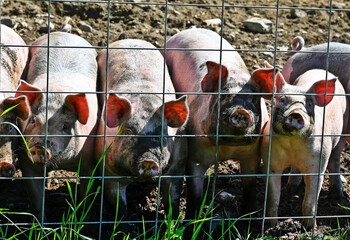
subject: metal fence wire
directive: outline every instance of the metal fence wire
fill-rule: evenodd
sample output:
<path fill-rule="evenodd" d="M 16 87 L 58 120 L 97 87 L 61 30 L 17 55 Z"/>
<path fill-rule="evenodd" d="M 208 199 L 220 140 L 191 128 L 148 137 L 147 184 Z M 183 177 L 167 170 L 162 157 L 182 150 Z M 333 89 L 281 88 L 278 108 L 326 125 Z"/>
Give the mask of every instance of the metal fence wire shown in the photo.
<path fill-rule="evenodd" d="M 237 220 L 237 230 L 230 230 L 238 238 L 244 238 L 239 233 L 246 234 L 247 238 L 272 237 L 276 239 L 283 236 L 301 238 L 306 231 L 299 223 L 308 217 L 316 221 L 318 225 L 307 233 L 311 236 L 327 236 L 344 231 L 349 228 L 350 189 L 348 185 L 350 160 L 348 145 L 342 152 L 340 172 L 325 171 L 321 165 L 322 157 L 330 152 L 329 137 L 349 137 L 347 130 L 337 133 L 326 130 L 324 126 L 337 125 L 334 112 L 326 117 L 327 106 L 322 109 L 322 118 L 315 123 L 322 126 L 322 131 L 303 138 L 320 140 L 320 153 L 315 157 L 320 161 L 310 164 L 318 167 L 316 172 L 290 172 L 276 173 L 270 170 L 271 159 L 274 153 L 273 136 L 282 136 L 270 129 L 268 133 L 251 133 L 246 136 L 264 138 L 268 140 L 267 157 L 264 168 L 262 159 L 258 169 L 253 173 L 240 172 L 239 161 L 232 159 L 220 160 L 222 139 L 242 137 L 234 133 L 222 134 L 221 116 L 223 97 L 234 95 L 245 97 L 264 94 L 248 92 L 229 93 L 219 88 L 217 92 L 169 92 L 166 88 L 167 67 L 165 59 L 159 67 L 163 77 L 162 91 L 146 92 L 141 89 L 127 91 L 101 90 L 108 87 L 110 64 L 106 64 L 106 69 L 98 69 L 106 72 L 104 80 L 99 73 L 96 91 L 83 92 L 99 99 L 99 114 L 107 120 L 107 112 L 102 107 L 112 93 L 122 96 L 156 95 L 161 97 L 163 106 L 167 98 L 183 95 L 192 96 L 217 96 L 217 110 L 209 121 L 216 122 L 216 127 L 210 134 L 193 134 L 189 130 L 173 136 L 165 131 L 165 107 L 162 107 L 161 130 L 156 134 L 129 133 L 124 131 L 109 134 L 105 123 L 102 134 L 49 134 L 54 126 L 49 101 L 56 96 L 80 94 L 79 88 L 72 91 L 63 89 L 48 90 L 52 79 L 50 62 L 54 59 L 51 49 L 69 50 L 78 48 L 82 53 L 94 48 L 99 55 L 105 49 L 108 63 L 111 53 L 116 50 L 153 52 L 161 51 L 165 58 L 170 51 L 220 53 L 219 87 L 223 80 L 222 55 L 230 51 L 238 52 L 243 59 L 250 73 L 257 69 L 264 68 L 264 59 L 273 66 L 273 90 L 268 104 L 270 121 L 275 122 L 275 101 L 285 94 L 276 90 L 277 75 L 290 57 L 286 53 L 298 54 L 298 50 L 290 49 L 290 43 L 294 37 L 300 35 L 305 39 L 305 48 L 326 42 L 326 50 L 316 50 L 304 49 L 306 54 L 324 53 L 327 60 L 325 70 L 338 58 L 350 55 L 349 49 L 331 50 L 330 42 L 350 43 L 350 3 L 343 0 L 337 2 L 324 0 L 314 2 L 306 1 L 295 2 L 287 0 L 248 1 L 190 0 L 182 1 L 174 0 L 104 1 L 54 0 L 50 1 L 40 0 L 1 0 L 1 23 L 15 30 L 28 45 L 1 43 L 1 72 L 6 61 L 5 50 L 11 47 L 47 49 L 46 89 L 40 92 L 45 96 L 45 118 L 43 122 L 44 134 L 36 133 L 28 134 L 22 129 L 25 138 L 44 138 L 45 158 L 53 140 L 91 137 L 95 140 L 103 138 L 103 150 L 108 148 L 108 138 L 114 138 L 116 143 L 124 138 L 132 139 L 158 139 L 162 150 L 167 139 L 214 139 L 215 153 L 211 168 L 202 176 L 193 176 L 184 171 L 183 175 L 171 176 L 159 174 L 150 181 L 140 181 L 128 170 L 116 176 L 105 175 L 109 159 L 103 156 L 100 168 L 92 178 L 101 188 L 91 210 L 93 217 L 84 219 L 85 229 L 92 229 L 92 238 L 106 239 L 115 224 L 115 207 L 107 202 L 105 182 L 111 179 L 132 180 L 127 193 L 129 218 L 117 219 L 128 226 L 133 238 L 144 232 L 143 227 L 152 228 L 147 236 L 156 238 L 166 211 L 164 204 L 167 199 L 161 198 L 162 182 L 174 178 L 186 180 L 181 191 L 180 222 L 184 225 L 195 220 L 186 218 L 187 191 L 193 190 L 185 188 L 190 178 L 205 178 L 208 183 L 205 207 L 213 203 L 213 211 L 209 211 L 204 231 L 211 232 L 217 230 L 218 225 L 229 226 Z M 3 190 L 0 207 L 15 212 L 29 212 L 30 199 L 37 193 L 25 193 L 25 181 L 40 180 L 45 191 L 40 194 L 41 210 L 38 221 L 45 227 L 58 228 L 62 223 L 62 216 L 67 213 L 71 200 L 68 186 L 77 179 L 73 172 L 68 173 L 59 168 L 49 174 L 52 169 L 43 164 L 41 175 L 20 174 L 27 165 L 18 164 L 15 176 L 0 176 L 0 183 Z M 202 46 L 195 48 L 172 48 L 167 45 L 169 38 L 182 31 L 193 27 L 209 29 L 219 34 L 221 40 L 218 49 Z M 312 216 L 303 216 L 302 203 L 305 189 L 302 184 L 293 195 L 287 191 L 287 178 L 301 176 L 309 181 L 313 177 L 319 179 L 325 177 L 323 183 L 318 181 L 316 193 L 321 191 L 320 195 L 315 194 L 312 198 L 316 208 Z M 72 32 L 88 41 L 93 46 L 59 45 L 52 44 L 52 33 L 59 31 L 67 17 L 71 18 Z M 241 210 L 244 203 L 241 179 L 256 176 L 257 211 L 244 216 Z M 268 192 L 271 176 L 282 176 L 282 189 L 277 218 L 268 216 Z M 156 48 L 140 47 L 127 48 L 111 46 L 118 38 L 121 33 L 126 33 L 128 38 L 143 39 L 153 44 Z M 14 224 L 19 228 L 32 226 L 33 220 L 25 215 L 10 214 L 0 220 L 2 230 Z M 328 200 L 327 196 L 332 190 L 330 185 L 336 175 L 342 180 L 345 198 Z M 268 20 L 267 29 L 257 30 L 251 29 L 242 22 L 253 17 Z M 349 73 L 349 57 L 344 57 L 344 62 L 337 66 L 337 73 Z M 47 45 L 30 46 L 31 42 L 48 33 Z M 26 157 L 26 147 L 22 146 L 14 150 L 14 158 Z M 321 94 L 296 91 L 287 96 L 318 96 Z M 1 86 L 1 93 L 20 94 L 28 91 L 5 89 Z M 269 228 L 267 220 L 278 219 L 278 227 Z M 235 48 L 231 51 L 223 47 L 224 38 Z M 22 139 L 20 135 L 15 136 L 4 132 L 0 137 Z M 302 147 L 290 145 L 290 157 Z M 349 88 L 344 92 L 329 95 L 348 97 Z M 92 177 L 80 174 L 80 182 Z M 323 101 L 329 99 L 323 89 Z M 249 236 L 247 225 L 240 223 L 251 223 Z M 324 79 L 329 83 L 329 75 L 325 74 Z M 307 59 L 303 65 L 308 65 L 312 59 Z M 81 158 L 81 165 L 88 164 Z M 185 168 L 185 164 L 174 167 Z M 227 239 L 228 235 L 223 235 L 221 239 Z M 151 61 L 143 65 L 153 65 Z M 26 81 L 26 71 L 22 76 Z M 203 239 L 209 239 L 208 235 L 204 235 Z M 99 146 L 92 144 L 94 149 Z M 99 159 L 95 158 L 95 165 Z M 122 159 L 127 162 L 132 160 Z"/>

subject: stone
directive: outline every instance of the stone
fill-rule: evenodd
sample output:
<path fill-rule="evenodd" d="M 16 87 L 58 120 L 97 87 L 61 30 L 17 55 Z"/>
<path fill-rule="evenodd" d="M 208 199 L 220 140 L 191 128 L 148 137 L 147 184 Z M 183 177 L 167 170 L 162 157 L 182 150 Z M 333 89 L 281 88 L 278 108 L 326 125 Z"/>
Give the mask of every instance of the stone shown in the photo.
<path fill-rule="evenodd" d="M 303 18 L 307 16 L 307 13 L 305 11 L 298 9 L 291 9 L 290 11 L 292 19 L 293 18 Z"/>
<path fill-rule="evenodd" d="M 78 23 L 78 25 L 79 29 L 80 29 L 85 32 L 92 32 L 93 29 L 92 26 L 89 25 L 82 21 Z"/>
<path fill-rule="evenodd" d="M 216 19 L 212 19 L 204 20 L 204 22 L 205 22 L 207 26 L 216 26 L 221 24 L 221 19 L 217 18 Z"/>
<path fill-rule="evenodd" d="M 48 24 L 46 21 L 45 23 L 43 23 L 40 27 L 40 31 L 42 31 L 47 32 L 48 30 L 49 25 Z M 53 23 L 50 23 L 50 31 L 54 30 L 55 28 Z"/>
<path fill-rule="evenodd" d="M 250 31 L 254 33 L 268 33 L 272 32 L 272 23 L 270 20 L 256 17 L 254 17 L 243 21 L 243 25 Z"/>
<path fill-rule="evenodd" d="M 13 28 L 15 25 L 15 21 L 13 19 L 9 18 L 1 18 L 1 24 L 3 24 L 11 28 Z"/>

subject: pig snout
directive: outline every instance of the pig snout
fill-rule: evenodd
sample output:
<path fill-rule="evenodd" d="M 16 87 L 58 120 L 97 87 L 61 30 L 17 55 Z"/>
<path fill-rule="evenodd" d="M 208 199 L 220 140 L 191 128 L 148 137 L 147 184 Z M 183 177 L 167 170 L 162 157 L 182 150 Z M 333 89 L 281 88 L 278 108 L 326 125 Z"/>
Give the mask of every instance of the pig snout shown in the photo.
<path fill-rule="evenodd" d="M 140 175 L 140 176 L 149 177 L 157 176 L 159 173 L 159 165 L 153 160 L 143 160 L 138 166 L 138 171 Z"/>
<path fill-rule="evenodd" d="M 300 113 L 294 113 L 296 112 L 292 113 L 286 117 L 284 123 L 283 122 L 283 127 L 286 132 L 290 132 L 297 131 L 301 129 L 305 126 L 305 121 L 303 117 Z"/>
<path fill-rule="evenodd" d="M 14 174 L 16 170 L 15 166 L 11 163 L 5 161 L 0 163 L 0 173 L 2 177 L 12 177 Z"/>
<path fill-rule="evenodd" d="M 28 156 L 32 158 L 33 162 L 34 163 L 39 164 L 43 164 L 51 158 L 51 154 L 49 150 L 47 148 L 45 152 L 45 147 L 41 146 L 34 146 L 30 148 L 30 152 L 31 156 Z M 46 158 L 45 156 L 46 153 Z"/>
<path fill-rule="evenodd" d="M 248 111 L 244 109 L 238 109 L 232 113 L 230 119 L 234 127 L 237 128 L 242 129 L 247 128 L 252 125 L 252 118 Z"/>

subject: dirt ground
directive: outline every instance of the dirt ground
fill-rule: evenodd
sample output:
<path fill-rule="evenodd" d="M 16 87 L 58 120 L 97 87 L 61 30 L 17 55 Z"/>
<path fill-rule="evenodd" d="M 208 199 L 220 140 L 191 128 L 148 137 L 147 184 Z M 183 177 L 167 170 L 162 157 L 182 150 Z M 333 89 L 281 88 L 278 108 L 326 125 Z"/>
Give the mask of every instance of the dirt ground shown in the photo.
<path fill-rule="evenodd" d="M 97 48 L 98 52 L 109 43 L 116 41 L 121 33 L 125 33 L 131 38 L 143 39 L 152 43 L 157 47 L 162 47 L 167 39 L 178 32 L 193 26 L 207 28 L 220 33 L 221 25 L 206 24 L 206 20 L 222 18 L 222 2 L 218 0 L 203 0 L 169 1 L 167 10 L 164 1 L 158 0 L 122 1 L 116 2 L 100 1 L 50 1 L 37 1 L 1 0 L 1 19 L 12 19 L 13 28 L 19 33 L 28 44 L 48 31 L 44 26 L 47 22 L 49 13 L 53 32 L 59 30 L 66 16 L 71 18 L 72 32 L 84 38 Z M 334 11 L 329 23 L 329 1 L 325 0 L 314 1 L 304 0 L 299 1 L 281 0 L 278 12 L 276 11 L 277 1 L 273 0 L 238 0 L 225 2 L 223 35 L 240 53 L 250 71 L 262 66 L 264 59 L 274 64 L 274 49 L 285 50 L 289 48 L 291 40 L 298 35 L 304 37 L 306 46 L 323 43 L 328 40 L 350 44 L 350 2 L 345 0 L 333 2 Z M 64 178 L 48 180 L 46 195 L 46 217 L 48 222 L 60 222 L 68 206 L 65 199 L 69 197 Z M 224 191 L 234 196 L 226 201 L 218 199 L 214 202 L 218 206 L 214 212 L 223 218 L 225 210 L 232 217 L 238 217 L 241 201 L 241 179 L 236 177 L 223 177 L 216 180 L 216 192 Z M 0 207 L 16 211 L 29 212 L 29 206 L 22 179 L 18 178 L 11 180 L 0 180 L 1 193 L 0 197 Z M 150 219 L 155 217 L 157 204 L 156 191 L 151 191 L 151 184 L 137 185 L 129 193 L 132 198 L 141 199 L 136 205 L 140 208 L 134 208 L 131 215 L 133 220 Z M 350 176 L 344 175 L 344 192 L 347 198 L 340 200 L 327 200 L 328 188 L 326 180 L 323 186 L 318 206 L 318 216 L 328 216 L 349 215 L 349 211 L 342 209 L 340 205 L 350 207 Z M 282 220 L 277 227 L 264 230 L 264 236 L 286 239 L 301 239 L 305 232 L 297 218 Z M 279 215 L 284 217 L 301 216 L 301 205 L 303 197 L 303 188 L 295 196 L 288 193 L 285 186 L 286 177 L 284 177 Z M 349 225 L 348 218 L 322 217 L 317 222 L 316 235 L 334 235 L 334 232 L 326 233 L 333 229 L 337 229 L 339 224 L 339 231 L 345 231 Z M 273 31 L 269 33 L 254 33 L 243 27 L 243 19 L 258 17 L 269 19 L 273 24 Z M 219 175 L 230 175 L 239 173 L 239 163 L 228 161 L 219 166 Z M 341 171 L 350 174 L 350 147 L 343 151 Z M 264 196 L 264 186 L 262 178 L 258 178 L 258 192 L 259 205 L 263 208 Z M 261 237 L 261 221 L 251 225 L 252 237 Z M 281 68 L 288 57 L 282 52 L 276 52 L 276 63 Z M 58 171 L 49 176 L 58 177 L 75 177 L 74 173 Z M 303 8 L 304 17 L 297 16 L 288 7 Z M 107 204 L 103 212 L 105 219 L 114 219 Z M 81 21 L 93 28 L 90 32 L 80 29 Z M 26 217 L 13 216 L 16 222 L 31 221 Z M 108 25 L 110 30 L 109 35 L 107 31 Z M 278 13 L 278 21 L 275 20 Z M 278 24 L 276 35 L 276 23 Z M 185 201 L 183 197 L 182 207 Z M 167 11 L 167 22 L 165 17 Z"/>

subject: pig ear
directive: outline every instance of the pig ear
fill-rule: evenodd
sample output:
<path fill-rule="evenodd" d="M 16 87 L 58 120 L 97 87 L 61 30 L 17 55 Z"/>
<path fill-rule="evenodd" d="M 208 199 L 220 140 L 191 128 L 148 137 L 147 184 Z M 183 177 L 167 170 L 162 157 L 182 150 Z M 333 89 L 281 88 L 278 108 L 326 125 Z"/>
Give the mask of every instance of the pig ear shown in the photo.
<path fill-rule="evenodd" d="M 254 71 L 251 77 L 251 83 L 257 88 L 257 92 L 264 93 L 272 93 L 273 89 L 274 69 L 275 68 L 265 68 L 261 69 L 258 69 Z M 285 81 L 281 73 L 277 71 L 275 81 L 276 85 L 275 92 L 279 92 L 282 86 L 284 85 Z M 269 100 L 271 99 L 271 95 L 263 95 L 262 97 Z"/>
<path fill-rule="evenodd" d="M 214 62 L 209 61 L 206 63 L 208 70 L 208 72 L 203 79 L 201 83 L 201 87 L 203 92 L 217 92 L 218 90 L 219 81 L 220 69 L 220 64 L 218 64 Z M 221 74 L 221 79 L 224 79 L 226 76 L 227 78 L 228 71 L 226 67 L 222 65 L 221 64 L 222 69 Z"/>
<path fill-rule="evenodd" d="M 89 110 L 88 103 L 86 97 L 84 93 L 79 93 L 81 94 L 72 95 L 68 95 L 65 100 L 65 101 L 68 106 L 77 116 L 78 120 L 80 123 L 85 125 L 87 123 L 89 116 Z"/>
<path fill-rule="evenodd" d="M 264 63 L 265 68 L 271 69 L 272 68 L 273 70 L 274 67 L 269 63 L 265 60 Z"/>
<path fill-rule="evenodd" d="M 321 80 L 313 84 L 309 92 L 311 92 L 317 94 L 324 94 L 322 95 L 315 95 L 316 105 L 322 107 L 326 106 L 333 98 L 335 91 L 335 87 L 337 79 L 338 78 L 335 78 L 331 79 L 327 80 L 329 81 L 323 80 Z M 326 99 L 325 96 L 326 87 L 327 85 L 327 90 L 326 95 L 327 93 Z"/>
<path fill-rule="evenodd" d="M 108 97 L 107 102 L 107 121 L 105 119 L 106 114 L 105 116 L 106 106 L 103 115 L 104 120 L 106 121 L 109 128 L 114 128 L 120 125 L 131 113 L 132 106 L 128 99 L 121 97 L 111 93 Z"/>
<path fill-rule="evenodd" d="M 1 108 L 4 110 L 8 109 L 14 106 L 17 106 L 10 111 L 14 111 L 16 115 L 17 116 L 23 120 L 25 120 L 28 118 L 30 111 L 30 106 L 28 100 L 26 96 L 21 96 L 17 97 L 10 97 L 5 99 L 1 104 Z"/>
<path fill-rule="evenodd" d="M 26 96 L 31 107 L 34 103 L 41 98 L 43 94 L 41 92 L 42 90 L 33 85 L 30 84 L 22 80 L 20 80 L 20 83 L 17 89 L 17 91 L 25 91 L 23 92 L 16 92 L 15 97 L 24 96 Z"/>
<path fill-rule="evenodd" d="M 183 96 L 177 100 L 166 102 L 164 108 L 164 117 L 167 122 L 167 125 L 171 127 L 176 128 L 180 127 L 185 124 L 188 118 L 189 110 L 187 103 L 187 96 Z"/>

